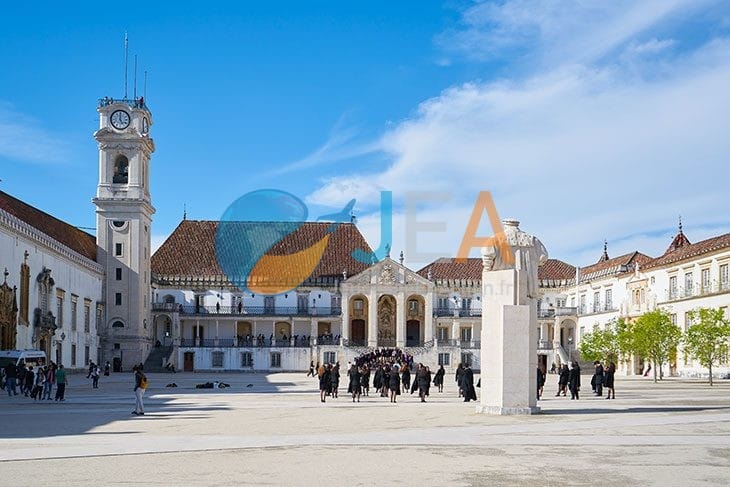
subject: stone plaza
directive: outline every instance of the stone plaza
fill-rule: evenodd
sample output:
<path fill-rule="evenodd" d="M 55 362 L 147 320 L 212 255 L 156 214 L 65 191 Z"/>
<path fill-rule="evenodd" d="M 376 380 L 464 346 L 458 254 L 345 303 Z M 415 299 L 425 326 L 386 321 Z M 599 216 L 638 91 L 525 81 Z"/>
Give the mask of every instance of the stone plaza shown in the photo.
<path fill-rule="evenodd" d="M 548 375 L 540 414 L 529 416 L 487 416 L 476 413 L 473 403 L 463 403 L 457 396 L 453 375 L 448 375 L 443 395 L 432 390 L 428 404 L 420 403 L 417 396 L 402 395 L 396 406 L 373 394 L 354 405 L 342 386 L 339 399 L 318 402 L 317 381 L 300 373 L 257 374 L 227 373 L 222 374 L 182 373 L 174 374 L 151 374 L 144 418 L 130 415 L 134 403 L 131 373 L 103 377 L 96 391 L 82 373 L 71 375 L 66 403 L 34 403 L 30 398 L 0 396 L 0 413 L 4 419 L 0 439 L 0 477 L 5 485 L 115 485 L 119 484 L 202 485 L 361 485 L 400 483 L 406 485 L 726 485 L 730 476 L 730 381 L 720 381 L 712 388 L 700 380 L 670 378 L 654 385 L 648 378 L 622 377 L 616 381 L 617 399 L 609 401 L 590 395 L 589 376 L 583 376 L 583 397 L 578 401 L 555 396 L 557 376 Z M 216 380 L 231 384 L 230 389 L 195 389 L 197 383 Z M 164 387 L 174 381 L 178 388 Z"/>

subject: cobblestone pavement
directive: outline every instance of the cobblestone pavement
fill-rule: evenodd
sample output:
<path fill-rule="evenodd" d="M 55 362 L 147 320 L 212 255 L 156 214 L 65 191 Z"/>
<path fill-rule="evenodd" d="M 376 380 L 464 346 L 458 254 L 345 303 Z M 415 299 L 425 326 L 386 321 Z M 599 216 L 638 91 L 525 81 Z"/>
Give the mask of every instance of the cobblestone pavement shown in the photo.
<path fill-rule="evenodd" d="M 173 485 L 348 485 L 394 484 L 409 485 L 730 485 L 730 381 L 720 381 L 712 389 L 704 382 L 672 379 L 656 384 L 641 378 L 617 378 L 617 400 L 593 397 L 585 387 L 581 401 L 555 396 L 557 378 L 549 375 L 540 416 L 496 417 L 476 414 L 475 405 L 458 400 L 452 376 L 443 395 L 434 391 L 425 405 L 414 396 L 400 395 L 398 405 L 372 395 L 353 405 L 343 386 L 340 398 L 320 404 L 316 381 L 301 374 L 178 374 L 151 374 L 144 418 L 131 415 L 134 403 L 131 373 L 102 377 L 99 390 L 93 390 L 84 375 L 72 375 L 65 403 L 35 402 L 28 398 L 0 396 L 0 475 L 3 485 L 114 485 L 126 483 Z M 194 389 L 195 384 L 218 379 L 231 384 L 229 389 Z M 164 387 L 174 381 L 177 388 Z"/>

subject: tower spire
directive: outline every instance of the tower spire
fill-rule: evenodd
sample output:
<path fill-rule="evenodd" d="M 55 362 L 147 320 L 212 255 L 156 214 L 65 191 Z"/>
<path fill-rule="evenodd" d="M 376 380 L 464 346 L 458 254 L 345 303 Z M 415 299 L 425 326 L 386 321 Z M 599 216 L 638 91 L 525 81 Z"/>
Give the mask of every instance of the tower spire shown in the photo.
<path fill-rule="evenodd" d="M 603 262 L 609 260 L 609 257 L 607 251 L 607 239 L 604 239 L 604 242 L 603 253 L 600 259 L 599 258 L 599 262 Z"/>

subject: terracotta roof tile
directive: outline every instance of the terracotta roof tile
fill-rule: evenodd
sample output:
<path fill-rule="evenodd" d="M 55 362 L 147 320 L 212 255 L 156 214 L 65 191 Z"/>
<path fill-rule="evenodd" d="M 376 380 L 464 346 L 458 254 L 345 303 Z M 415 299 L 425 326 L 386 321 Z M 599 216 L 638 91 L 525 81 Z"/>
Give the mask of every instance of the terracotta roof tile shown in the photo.
<path fill-rule="evenodd" d="M 152 257 L 151 264 L 152 271 L 155 276 L 188 276 L 196 278 L 224 275 L 217 259 L 215 243 L 215 236 L 220 222 L 207 221 L 183 220 Z M 344 270 L 349 275 L 357 274 L 370 266 L 352 258 L 352 252 L 359 248 L 370 253 L 370 247 L 356 226 L 351 223 L 341 223 L 331 235 L 321 259 L 308 279 L 341 276 Z M 283 238 L 268 251 L 267 255 L 288 255 L 309 248 L 324 237 L 332 223 L 328 222 L 305 222 L 297 230 Z M 272 223 L 260 222 L 236 222 L 247 227 L 247 233 L 253 235 L 264 235 Z"/>
<path fill-rule="evenodd" d="M 606 260 L 602 260 L 595 264 L 580 268 L 580 274 L 581 280 L 590 279 L 631 271 L 637 262 L 642 266 L 653 259 L 651 257 L 636 251 Z"/>
<path fill-rule="evenodd" d="M 723 249 L 730 248 L 730 233 L 711 238 L 691 244 L 687 243 L 678 248 L 674 249 L 670 248 L 665 254 L 642 265 L 642 268 L 652 268 L 670 264 L 701 255 Z"/>
<path fill-rule="evenodd" d="M 454 279 L 460 279 L 481 280 L 482 274 L 482 258 L 469 258 L 462 260 L 451 258 L 440 258 L 424 267 L 416 273 L 428 279 L 429 269 L 431 273 L 431 279 L 439 279 L 443 280 Z"/>
<path fill-rule="evenodd" d="M 548 259 L 543 265 L 538 268 L 538 280 L 567 280 L 575 278 L 576 271 L 575 267 L 567 263 L 557 259 Z"/>
<path fill-rule="evenodd" d="M 83 231 L 8 194 L 0 190 L 0 208 L 79 254 L 91 260 L 96 262 L 97 252 L 96 237 Z"/>

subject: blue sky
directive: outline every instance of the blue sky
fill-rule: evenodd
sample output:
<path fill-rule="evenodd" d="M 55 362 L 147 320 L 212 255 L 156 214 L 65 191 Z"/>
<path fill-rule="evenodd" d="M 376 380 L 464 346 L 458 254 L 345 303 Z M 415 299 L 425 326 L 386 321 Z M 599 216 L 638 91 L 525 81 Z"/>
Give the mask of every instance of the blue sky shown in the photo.
<path fill-rule="evenodd" d="M 142 70 L 148 70 L 147 100 L 156 122 L 151 131 L 157 146 L 151 169 L 153 202 L 157 209 L 152 233 L 158 244 L 176 227 L 186 203 L 190 219 L 218 219 L 233 200 L 251 190 L 273 187 L 292 192 L 309 203 L 311 217 L 330 212 L 354 197 L 361 227 L 374 248 L 379 240 L 377 207 L 380 190 L 393 190 L 396 207 L 393 250 L 405 249 L 407 262 L 415 268 L 436 256 L 455 254 L 478 191 L 491 190 L 501 216 L 519 217 L 523 228 L 540 236 L 553 256 L 584 265 L 598 258 L 605 237 L 612 255 L 637 249 L 653 255 L 663 252 L 675 230 L 677 214 L 682 214 L 691 241 L 729 231 L 727 187 L 730 174 L 730 4 L 719 0 L 603 1 L 504 1 L 494 2 L 255 2 L 177 3 L 174 9 L 149 3 L 137 8 L 85 2 L 9 4 L 0 18 L 0 57 L 5 67 L 0 84 L 0 188 L 77 226 L 94 226 L 93 196 L 97 180 L 97 151 L 92 135 L 97 126 L 96 98 L 123 95 L 123 35 L 130 33 L 130 95 L 132 55 L 139 55 L 138 94 L 142 92 Z M 443 231 L 417 233 L 418 221 L 439 225 Z"/>

